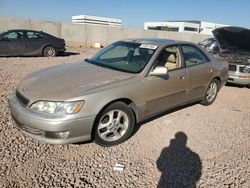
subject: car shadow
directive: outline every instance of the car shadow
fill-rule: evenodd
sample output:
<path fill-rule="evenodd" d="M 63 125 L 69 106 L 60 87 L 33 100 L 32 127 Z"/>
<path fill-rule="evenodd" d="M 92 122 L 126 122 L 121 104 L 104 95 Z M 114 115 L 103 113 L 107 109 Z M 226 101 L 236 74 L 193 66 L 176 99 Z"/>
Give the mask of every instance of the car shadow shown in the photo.
<path fill-rule="evenodd" d="M 187 142 L 188 136 L 183 132 L 177 132 L 174 139 L 171 140 L 169 146 L 164 148 L 161 153 L 157 161 L 157 169 L 161 172 L 161 176 L 157 188 L 165 188 L 169 187 L 178 188 L 184 187 L 187 188 L 191 188 L 196 187 L 196 184 L 199 180 L 202 174 L 202 163 L 200 158 L 198 154 L 194 152 L 189 148 L 187 146 Z"/>
<path fill-rule="evenodd" d="M 70 52 L 66 51 L 62 53 L 59 53 L 58 56 L 61 57 L 65 57 L 69 56 L 78 55 L 81 53 L 77 52 Z"/>
<path fill-rule="evenodd" d="M 243 85 L 239 85 L 231 83 L 226 83 L 225 87 L 226 85 L 227 87 L 240 88 L 247 88 L 247 86 Z"/>
<path fill-rule="evenodd" d="M 91 140 L 85 141 L 74 143 L 71 144 L 73 145 L 81 145 L 90 144 L 94 142 L 94 140 L 92 138 Z"/>
<path fill-rule="evenodd" d="M 180 110 L 196 105 L 201 103 L 198 102 L 192 102 L 194 103 L 190 103 L 182 106 L 176 107 L 172 109 L 164 111 L 158 114 L 144 120 L 136 125 L 131 136 L 131 137 L 135 135 L 143 125 L 152 121 L 161 117 L 175 112 Z"/>
<path fill-rule="evenodd" d="M 139 130 L 142 126 L 143 125 L 156 119 L 166 115 L 180 110 L 185 108 L 190 107 L 194 105 L 199 104 L 199 102 L 195 102 L 191 103 L 178 107 L 175 108 L 170 110 L 165 111 L 159 114 L 153 116 L 137 124 L 136 125 L 131 136 L 129 138 L 133 137 Z M 93 137 L 91 140 L 87 141 L 80 142 L 76 143 L 72 143 L 75 145 L 80 145 L 89 144 L 94 142 Z"/>
<path fill-rule="evenodd" d="M 66 57 L 75 55 L 79 55 L 81 53 L 77 52 L 69 52 L 65 51 L 67 52 L 59 52 L 56 57 Z M 19 57 L 24 58 L 34 58 L 34 57 L 38 58 L 39 57 L 44 57 L 40 55 L 41 56 L 36 56 L 38 55 L 34 56 L 0 56 L 0 58 L 21 58 Z"/>

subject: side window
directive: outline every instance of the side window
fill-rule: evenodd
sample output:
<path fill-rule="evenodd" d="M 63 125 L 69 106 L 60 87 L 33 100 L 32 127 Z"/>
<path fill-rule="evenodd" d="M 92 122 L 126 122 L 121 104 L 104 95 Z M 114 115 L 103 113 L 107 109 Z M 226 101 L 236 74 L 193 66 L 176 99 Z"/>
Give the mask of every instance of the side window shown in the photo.
<path fill-rule="evenodd" d="M 41 34 L 36 32 L 27 32 L 27 38 L 30 39 L 38 39 L 43 38 L 45 37 Z"/>
<path fill-rule="evenodd" d="M 164 49 L 162 51 L 159 55 L 156 61 L 156 66 L 163 66 L 167 68 L 169 69 L 167 70 L 172 70 L 181 68 L 182 65 L 179 51 L 178 46 L 169 46 L 171 47 L 167 47 Z"/>
<path fill-rule="evenodd" d="M 203 52 L 198 48 L 194 46 L 190 45 L 183 45 L 182 48 L 183 56 L 186 66 L 187 67 L 199 64 L 202 64 L 208 62 L 209 60 Z"/>
<path fill-rule="evenodd" d="M 23 39 L 24 38 L 23 33 L 24 32 L 11 32 L 1 37 L 1 40 L 14 40 Z"/>

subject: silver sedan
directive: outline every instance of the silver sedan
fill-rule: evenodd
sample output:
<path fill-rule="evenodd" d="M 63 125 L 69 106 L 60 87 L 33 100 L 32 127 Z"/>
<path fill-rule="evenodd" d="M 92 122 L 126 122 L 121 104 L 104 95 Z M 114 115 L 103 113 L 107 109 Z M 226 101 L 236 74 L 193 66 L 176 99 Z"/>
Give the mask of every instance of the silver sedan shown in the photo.
<path fill-rule="evenodd" d="M 224 85 L 228 78 L 228 63 L 214 58 L 192 43 L 160 39 L 130 39 L 113 43 L 93 56 L 79 63 L 67 64 L 58 66 L 33 73 L 22 80 L 16 89 L 11 95 L 9 101 L 12 116 L 20 130 L 25 134 L 39 141 L 54 144 L 66 144 L 89 140 L 93 139 L 98 144 L 105 146 L 111 146 L 123 142 L 130 137 L 138 123 L 167 110 L 195 101 L 199 101 L 206 106 L 213 103 L 220 88 Z"/>

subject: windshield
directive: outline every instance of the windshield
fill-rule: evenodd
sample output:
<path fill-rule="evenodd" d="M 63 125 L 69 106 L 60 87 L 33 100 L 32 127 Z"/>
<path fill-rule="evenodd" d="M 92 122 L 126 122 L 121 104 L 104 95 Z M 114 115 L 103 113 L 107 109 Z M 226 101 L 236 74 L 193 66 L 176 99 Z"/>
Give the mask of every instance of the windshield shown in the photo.
<path fill-rule="evenodd" d="M 125 72 L 136 73 L 138 73 L 142 71 L 151 58 L 157 48 L 157 46 L 137 43 L 123 42 L 116 42 L 107 47 L 93 56 L 89 59 L 86 60 L 86 61 L 100 66 L 117 70 Z"/>

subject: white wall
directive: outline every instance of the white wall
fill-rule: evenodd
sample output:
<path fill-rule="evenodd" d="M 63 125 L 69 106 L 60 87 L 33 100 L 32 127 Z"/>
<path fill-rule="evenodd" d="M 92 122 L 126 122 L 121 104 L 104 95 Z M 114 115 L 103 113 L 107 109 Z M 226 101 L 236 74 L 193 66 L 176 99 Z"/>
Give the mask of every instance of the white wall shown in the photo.
<path fill-rule="evenodd" d="M 201 22 L 201 27 L 200 25 L 201 31 L 201 32 L 199 33 L 204 34 L 212 35 L 212 31 L 217 28 L 221 27 L 230 26 L 228 25 L 220 24 L 208 22 Z"/>
<path fill-rule="evenodd" d="M 145 22 L 144 25 L 144 29 L 147 30 L 148 30 L 149 27 L 165 26 L 168 27 L 173 28 L 173 27 L 175 28 L 179 28 L 179 32 L 197 33 L 199 33 L 199 29 L 200 25 L 195 23 L 183 22 Z M 198 30 L 196 31 L 187 31 L 183 29 L 186 27 L 196 28 Z"/>
<path fill-rule="evenodd" d="M 47 32 L 58 37 L 64 38 L 67 44 L 71 46 L 88 46 L 86 47 L 94 46 L 94 43 L 100 42 L 101 44 L 105 46 L 115 41 L 124 39 L 129 38 L 161 38 L 179 40 L 194 42 L 196 43 L 202 40 L 211 36 L 207 35 L 203 35 L 196 33 L 191 33 L 160 31 L 151 30 L 135 29 L 128 28 L 130 29 L 104 26 L 83 25 L 79 24 L 64 23 L 45 21 L 36 21 L 27 19 L 23 19 L 3 18 L 0 17 L 0 31 L 11 29 L 25 29 L 42 30 Z"/>

